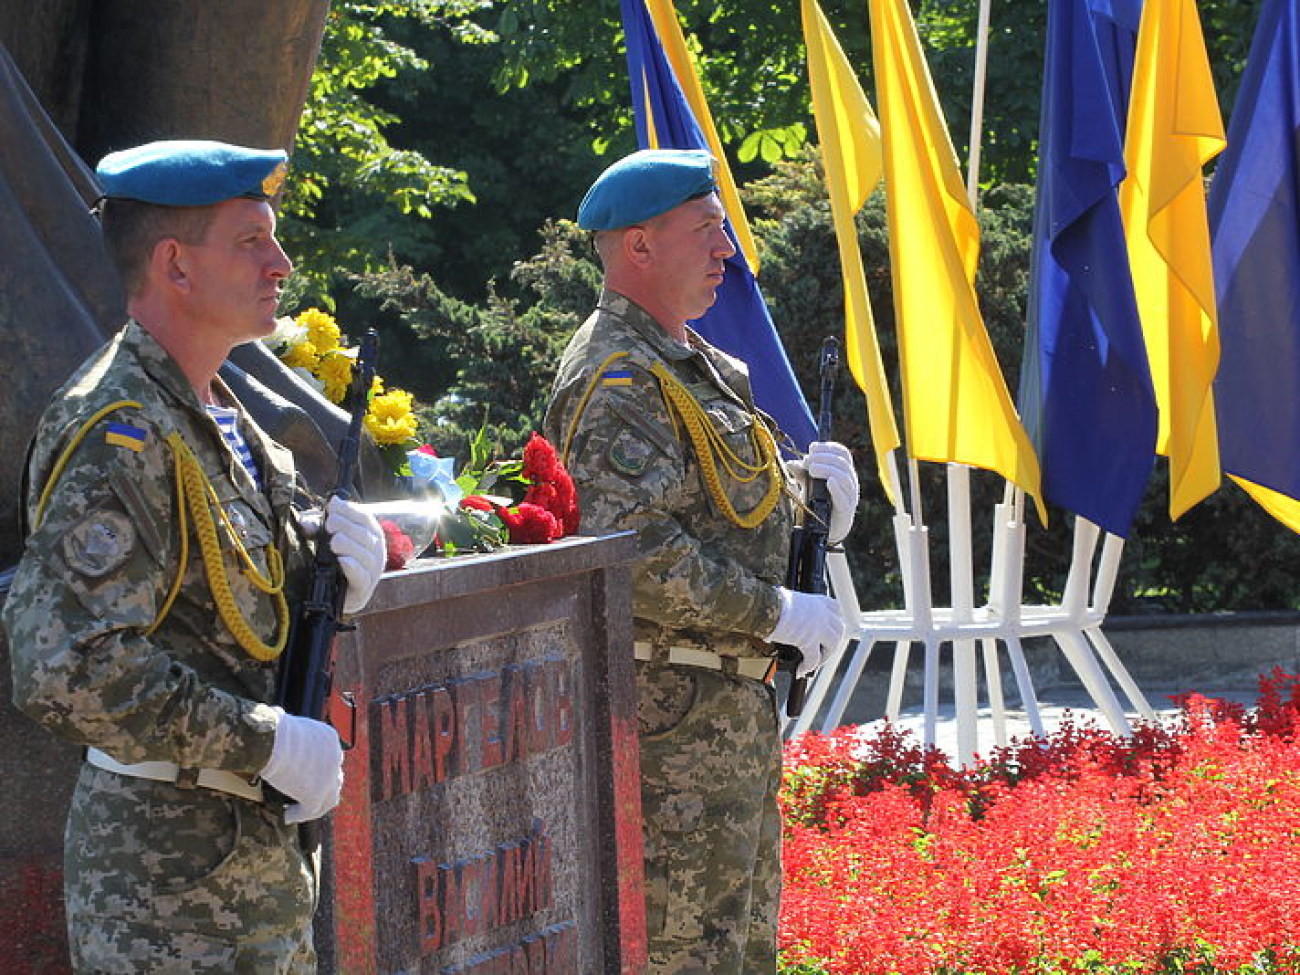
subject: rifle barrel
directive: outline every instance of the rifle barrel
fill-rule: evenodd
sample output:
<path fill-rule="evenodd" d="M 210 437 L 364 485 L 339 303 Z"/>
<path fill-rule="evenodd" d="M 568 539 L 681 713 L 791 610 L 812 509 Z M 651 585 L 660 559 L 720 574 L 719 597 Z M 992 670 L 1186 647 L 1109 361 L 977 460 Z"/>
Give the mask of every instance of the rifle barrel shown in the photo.
<path fill-rule="evenodd" d="M 335 636 L 340 629 L 347 584 L 322 523 L 314 554 L 309 597 L 299 606 L 287 646 L 282 658 L 277 683 L 277 703 L 290 713 L 322 720 L 326 717 L 332 681 L 332 653 Z M 374 329 L 369 329 L 362 338 L 350 391 L 351 409 L 347 430 L 339 445 L 337 479 L 329 497 L 351 498 L 359 464 L 359 456 L 364 420 L 377 367 L 378 337 Z"/>
<path fill-rule="evenodd" d="M 808 509 L 810 516 L 792 534 L 787 587 L 793 591 L 824 595 L 828 592 L 825 573 L 825 557 L 832 504 L 825 479 L 812 479 L 809 486 Z M 832 438 L 834 389 L 839 363 L 839 343 L 833 335 L 824 339 L 819 358 L 819 376 L 820 396 L 817 429 L 818 441 L 828 441 Z M 785 703 L 786 714 L 792 719 L 801 715 L 807 694 L 808 677 L 797 677 L 792 681 Z M 794 647 L 778 646 L 778 658 L 784 668 L 796 672 L 803 653 Z"/>

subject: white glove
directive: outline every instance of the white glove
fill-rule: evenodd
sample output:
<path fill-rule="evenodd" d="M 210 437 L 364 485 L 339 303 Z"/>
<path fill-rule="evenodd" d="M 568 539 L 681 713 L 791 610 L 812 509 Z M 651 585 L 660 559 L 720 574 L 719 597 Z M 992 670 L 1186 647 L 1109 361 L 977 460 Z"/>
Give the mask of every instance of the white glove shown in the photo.
<path fill-rule="evenodd" d="M 829 596 L 797 592 L 778 586 L 777 592 L 781 600 L 781 612 L 776 626 L 767 638 L 770 642 L 794 646 L 801 652 L 802 658 L 796 668 L 796 678 L 802 678 L 817 668 L 828 653 L 833 651 L 843 639 L 845 626 L 835 599 Z"/>
<path fill-rule="evenodd" d="M 825 479 L 831 501 L 831 514 L 828 532 L 828 543 L 837 545 L 845 539 L 851 530 L 860 498 L 859 482 L 851 453 L 844 445 L 834 442 L 812 442 L 801 464 L 808 478 Z"/>
<path fill-rule="evenodd" d="M 326 723 L 285 713 L 282 708 L 276 707 L 279 717 L 271 756 L 260 777 L 281 793 L 297 801 L 285 809 L 285 824 L 306 822 L 323 817 L 339 803 L 343 781 L 343 752 L 336 730 Z"/>
<path fill-rule="evenodd" d="M 346 614 L 354 614 L 363 609 L 371 597 L 386 564 L 386 546 L 383 532 L 375 516 L 362 505 L 336 496 L 331 498 L 326 505 L 325 527 L 330 536 L 331 549 L 337 557 L 347 583 L 343 609 Z"/>

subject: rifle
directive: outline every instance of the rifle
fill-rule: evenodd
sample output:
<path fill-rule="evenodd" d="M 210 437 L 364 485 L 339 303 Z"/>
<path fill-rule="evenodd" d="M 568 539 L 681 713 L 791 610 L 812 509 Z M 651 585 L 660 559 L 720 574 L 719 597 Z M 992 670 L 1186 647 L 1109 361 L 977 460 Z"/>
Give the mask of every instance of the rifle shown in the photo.
<path fill-rule="evenodd" d="M 353 627 L 341 622 L 347 584 L 322 525 L 313 562 L 310 594 L 298 609 L 278 674 L 276 701 L 287 713 L 326 721 L 333 674 L 333 649 L 335 634 Z M 338 449 L 338 472 L 336 484 L 329 497 L 350 498 L 358 469 L 362 427 L 377 366 L 378 338 L 376 331 L 370 328 L 361 341 L 349 394 L 351 411 L 349 425 Z M 347 733 L 340 732 L 343 748 L 350 749 L 355 739 L 356 721 L 355 702 L 345 695 L 344 701 L 349 711 L 351 727 Z"/>
<path fill-rule="evenodd" d="M 792 532 L 788 565 L 785 585 L 792 591 L 823 595 L 827 593 L 825 562 L 832 503 L 825 479 L 813 478 L 809 483 L 806 511 Z M 819 364 L 820 396 L 817 430 L 818 441 L 829 441 L 832 435 L 834 389 L 839 362 L 839 344 L 834 336 L 825 338 L 821 349 Z M 786 701 L 786 714 L 792 718 L 801 715 L 807 692 L 808 679 L 796 677 L 792 682 Z M 800 649 L 789 645 L 777 645 L 778 668 L 795 674 L 802 657 Z"/>

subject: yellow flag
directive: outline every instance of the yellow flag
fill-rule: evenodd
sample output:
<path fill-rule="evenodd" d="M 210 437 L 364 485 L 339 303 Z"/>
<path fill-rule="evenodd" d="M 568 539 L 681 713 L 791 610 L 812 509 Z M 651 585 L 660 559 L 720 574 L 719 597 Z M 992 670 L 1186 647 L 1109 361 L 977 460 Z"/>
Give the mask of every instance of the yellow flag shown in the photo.
<path fill-rule="evenodd" d="M 1230 478 L 1235 482 L 1258 504 L 1269 514 L 1296 533 L 1300 533 L 1300 500 L 1291 497 L 1240 477 L 1229 474 Z"/>
<path fill-rule="evenodd" d="M 883 126 L 885 175 L 896 316 L 898 329 L 908 451 L 916 459 L 960 463 L 995 471 L 1033 497 L 1045 524 L 1038 460 L 1013 405 L 982 320 L 973 284 L 979 248 L 978 227 L 958 166 L 906 0 L 869 0 L 878 103 Z"/>
<path fill-rule="evenodd" d="M 652 19 L 658 37 L 684 95 L 704 134 L 717 165 L 716 174 L 721 199 L 743 255 L 752 272 L 757 276 L 760 264 L 758 251 L 732 175 L 683 34 L 672 0 L 644 0 Z M 652 118 L 654 113 L 647 113 L 647 118 Z"/>
<path fill-rule="evenodd" d="M 869 421 L 882 485 L 892 501 L 892 486 L 887 465 L 888 454 L 900 444 L 892 402 L 880 354 L 854 219 L 881 179 L 883 165 L 879 123 L 828 21 L 816 0 L 800 0 L 813 105 L 842 268 L 845 297 L 846 355 L 853 377 L 866 395 Z"/>
<path fill-rule="evenodd" d="M 1146 0 L 1139 31 L 1125 147 L 1127 174 L 1119 193 L 1136 295 L 1159 411 L 1157 450 L 1170 459 L 1170 515 L 1173 520 L 1214 491 L 1221 479 L 1212 383 L 1220 360 L 1215 293 L 1202 168 L 1226 143 L 1194 0 Z"/>

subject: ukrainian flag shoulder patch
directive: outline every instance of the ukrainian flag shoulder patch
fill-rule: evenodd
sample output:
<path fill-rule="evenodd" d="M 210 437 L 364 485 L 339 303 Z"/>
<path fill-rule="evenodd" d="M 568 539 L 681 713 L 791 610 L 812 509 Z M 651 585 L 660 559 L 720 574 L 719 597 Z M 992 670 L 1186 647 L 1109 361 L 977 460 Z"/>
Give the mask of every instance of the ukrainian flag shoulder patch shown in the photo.
<path fill-rule="evenodd" d="M 633 375 L 631 371 L 626 369 L 621 369 L 617 370 L 609 370 L 602 374 L 601 381 L 601 387 L 623 387 L 632 385 Z"/>
<path fill-rule="evenodd" d="M 105 442 L 110 445 L 122 447 L 138 452 L 143 449 L 147 438 L 147 430 L 127 424 L 113 422 L 106 425 Z"/>

